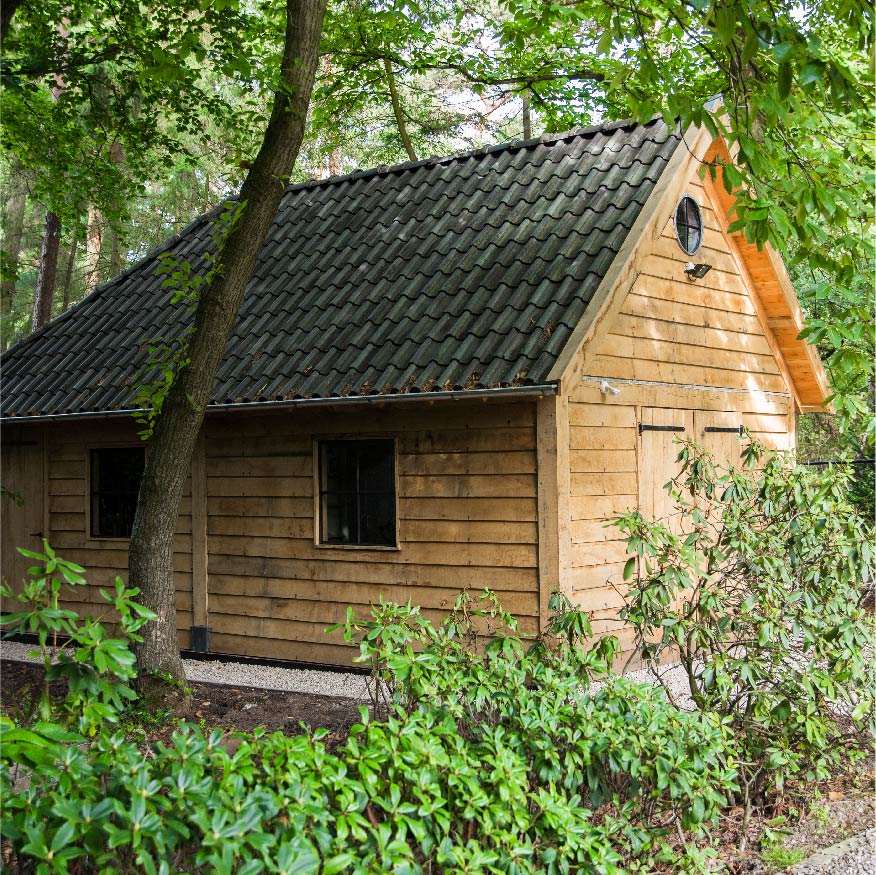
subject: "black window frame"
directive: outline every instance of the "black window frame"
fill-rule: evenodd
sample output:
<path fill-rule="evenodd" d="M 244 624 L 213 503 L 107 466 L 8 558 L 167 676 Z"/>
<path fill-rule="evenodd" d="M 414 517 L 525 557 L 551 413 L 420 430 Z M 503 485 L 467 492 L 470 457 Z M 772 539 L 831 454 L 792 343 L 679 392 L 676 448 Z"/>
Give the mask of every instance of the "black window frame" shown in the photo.
<path fill-rule="evenodd" d="M 398 549 L 398 496 L 396 440 L 390 437 L 359 438 L 332 437 L 316 440 L 317 533 L 316 542 L 319 547 L 365 549 Z M 355 524 L 356 540 L 350 539 L 328 538 L 328 505 L 332 496 L 355 497 L 356 519 Z M 379 489 L 363 489 L 360 485 L 361 472 L 360 467 L 363 454 L 378 445 L 387 452 L 390 467 L 387 488 Z M 328 489 L 329 474 L 327 456 L 330 448 L 343 448 L 354 453 L 356 485 L 351 489 Z M 362 505 L 368 496 L 377 496 L 387 500 L 393 516 L 384 523 L 389 533 L 386 540 L 363 539 L 362 535 L 364 514 L 369 510 Z"/>
<path fill-rule="evenodd" d="M 704 224 L 701 207 L 693 196 L 686 194 L 681 197 L 676 207 L 674 215 L 674 226 L 677 243 L 685 254 L 693 256 L 702 248 L 704 237 Z M 697 224 L 691 224 L 689 206 L 692 206 L 696 213 Z M 690 247 L 690 237 L 692 231 L 696 231 L 698 238 L 695 246 Z"/>
<path fill-rule="evenodd" d="M 106 463 L 97 459 L 99 453 L 129 452 L 141 454 L 144 468 L 146 459 L 146 448 L 142 445 L 106 445 L 90 447 L 88 456 L 89 468 L 88 487 L 89 491 L 88 538 L 96 540 L 112 540 L 125 541 L 130 539 L 142 475 L 142 468 L 136 491 L 132 488 L 118 489 L 102 488 L 98 480 L 102 466 Z M 126 534 L 108 533 L 109 529 L 101 527 L 101 512 L 100 503 L 101 497 L 108 497 L 133 499 L 128 523 L 124 528 Z"/>

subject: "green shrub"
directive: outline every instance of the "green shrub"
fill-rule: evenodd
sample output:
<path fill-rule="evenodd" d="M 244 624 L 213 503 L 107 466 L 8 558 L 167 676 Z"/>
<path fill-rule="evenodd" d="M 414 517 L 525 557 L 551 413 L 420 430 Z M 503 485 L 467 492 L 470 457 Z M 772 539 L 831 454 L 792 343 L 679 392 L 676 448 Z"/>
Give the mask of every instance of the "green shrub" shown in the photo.
<path fill-rule="evenodd" d="M 44 541 L 45 554 L 19 549 L 21 554 L 40 563 L 28 569 L 28 578 L 21 593 L 15 594 L 7 582 L 0 584 L 0 596 L 18 602 L 22 609 L 0 616 L 0 623 L 8 632 L 35 634 L 42 668 L 42 682 L 29 707 L 20 704 L 24 724 L 36 716 L 43 722 L 52 721 L 86 734 L 93 734 L 103 722 L 115 722 L 121 709 L 136 696 L 126 682 L 135 676 L 134 657 L 128 644 L 139 639 L 137 631 L 155 615 L 132 600 L 140 590 L 126 587 L 120 578 L 116 578 L 114 595 L 100 591 L 109 609 L 114 610 L 122 637 L 111 637 L 101 618 L 80 619 L 76 612 L 60 608 L 60 590 L 85 586 L 84 569 L 57 556 L 48 543 Z M 66 696 L 59 700 L 53 699 L 49 692 L 49 683 L 64 679 L 67 684 Z"/>
<path fill-rule="evenodd" d="M 673 521 L 650 521 L 633 512 L 615 521 L 627 535 L 629 559 L 624 575 L 631 581 L 624 616 L 633 625 L 643 660 L 654 667 L 673 656 L 681 660 L 697 710 L 719 718 L 732 728 L 738 750 L 743 801 L 748 805 L 771 786 L 780 788 L 789 775 L 804 772 L 808 779 L 822 779 L 860 745 L 873 712 L 873 690 L 867 657 L 872 657 L 872 625 L 859 607 L 862 582 L 873 560 L 871 536 L 848 501 L 848 472 L 836 469 L 824 473 L 790 465 L 785 457 L 750 444 L 744 453 L 747 470 L 719 469 L 708 454 L 689 443 L 680 445 L 681 474 L 668 485 L 677 506 Z M 849 714 L 850 722 L 836 719 Z"/>
<path fill-rule="evenodd" d="M 632 869 L 650 871 L 662 859 L 679 869 L 704 870 L 706 856 L 696 847 L 734 786 L 735 768 L 721 721 L 672 709 L 661 691 L 604 675 L 615 645 L 609 641 L 586 653 L 579 636 L 589 630 L 584 614 L 561 609 L 548 636 L 526 649 L 514 630 L 515 622 L 492 603 L 480 610 L 464 595 L 448 621 L 435 628 L 411 606 L 379 605 L 365 624 L 350 616 L 346 628 L 383 684 L 384 720 L 371 720 L 365 707 L 345 746 L 332 753 L 325 750 L 322 731 L 293 738 L 255 733 L 229 754 L 220 735 L 182 725 L 169 743 L 145 749 L 103 724 L 91 740 L 56 724 L 42 723 L 26 729 L 0 720 L 0 782 L 3 792 L 2 835 L 10 847 L 10 871 L 66 872 L 355 873 L 618 873 Z M 13 780 L 19 763 L 27 766 L 27 782 Z M 604 678 L 597 688 L 588 687 L 594 674 Z M 486 631 L 499 633 L 484 645 Z"/>

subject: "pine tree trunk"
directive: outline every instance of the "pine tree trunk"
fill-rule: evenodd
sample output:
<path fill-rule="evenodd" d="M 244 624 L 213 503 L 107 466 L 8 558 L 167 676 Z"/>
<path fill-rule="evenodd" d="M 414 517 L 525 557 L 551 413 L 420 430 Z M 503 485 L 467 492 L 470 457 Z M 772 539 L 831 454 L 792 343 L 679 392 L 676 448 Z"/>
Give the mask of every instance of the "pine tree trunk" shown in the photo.
<path fill-rule="evenodd" d="M 8 315 L 11 310 L 17 278 L 23 231 L 27 188 L 22 165 L 17 160 L 11 171 L 3 219 L 3 250 L 5 254 L 5 266 L 6 273 L 0 285 L 0 315 Z"/>
<path fill-rule="evenodd" d="M 118 225 L 115 221 L 110 224 L 109 231 L 110 249 L 109 279 L 113 279 L 119 275 L 123 268 L 123 260 L 120 236 L 118 229 Z"/>
<path fill-rule="evenodd" d="M 342 158 L 340 146 L 335 146 L 329 154 L 328 165 L 328 171 L 330 176 L 338 175 L 342 175 Z"/>
<path fill-rule="evenodd" d="M 129 552 L 129 581 L 141 589 L 140 600 L 158 616 L 142 630 L 143 640 L 137 647 L 139 672 L 138 685 L 148 707 L 179 701 L 179 688 L 162 680 L 157 672 L 181 681 L 184 677 L 177 641 L 173 565 L 173 540 L 183 486 L 228 337 L 236 321 L 247 284 L 276 213 L 303 139 L 307 110 L 313 86 L 326 0 L 287 0 L 285 44 L 281 68 L 281 86 L 277 93 L 262 145 L 240 191 L 241 212 L 221 247 L 220 268 L 201 293 L 195 316 L 195 329 L 189 348 L 189 362 L 177 375 L 156 421 L 142 481 Z"/>
<path fill-rule="evenodd" d="M 85 295 L 91 293 L 99 282 L 99 261 L 102 243 L 101 216 L 99 210 L 93 205 L 89 205 L 86 234 L 86 256 Z"/>
<path fill-rule="evenodd" d="M 62 291 L 62 312 L 66 311 L 70 305 L 70 294 L 78 247 L 80 230 L 80 223 L 77 221 L 73 229 L 68 258 L 66 266 Z"/>
<path fill-rule="evenodd" d="M 61 227 L 60 219 L 53 211 L 47 210 L 41 249 L 39 268 L 34 298 L 32 321 L 32 331 L 37 331 L 41 328 L 50 320 L 56 281 Z"/>
<path fill-rule="evenodd" d="M 121 239 L 118 200 L 115 200 L 112 211 L 113 217 L 109 224 L 108 232 L 110 243 L 110 258 L 108 279 L 115 279 L 121 272 L 124 264 Z M 112 163 L 116 165 L 122 165 L 125 159 L 123 146 L 118 141 L 114 141 L 109 147 L 109 156 Z"/>
<path fill-rule="evenodd" d="M 407 126 L 396 85 L 395 76 L 389 58 L 384 58 L 384 68 L 387 79 L 393 111 L 400 137 L 410 160 L 416 162 L 417 156 L 408 133 Z"/>

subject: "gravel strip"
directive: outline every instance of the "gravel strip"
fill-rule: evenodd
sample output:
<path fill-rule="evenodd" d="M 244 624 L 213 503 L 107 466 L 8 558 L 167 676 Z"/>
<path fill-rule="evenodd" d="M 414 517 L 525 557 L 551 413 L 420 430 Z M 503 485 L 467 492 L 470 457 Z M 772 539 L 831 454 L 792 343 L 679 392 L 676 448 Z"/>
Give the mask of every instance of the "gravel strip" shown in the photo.
<path fill-rule="evenodd" d="M 263 689 L 341 697 L 361 701 L 368 701 L 365 675 L 346 672 L 323 671 L 316 669 L 294 669 L 275 666 L 233 661 L 183 659 L 187 680 L 238 687 L 254 687 Z M 667 687 L 677 707 L 691 710 L 690 692 L 686 674 L 678 663 L 659 668 L 659 677 Z M 34 645 L 0 639 L 0 658 L 37 662 L 27 656 L 34 650 Z M 628 677 L 639 682 L 657 684 L 657 678 L 648 668 L 626 673 Z"/>
<path fill-rule="evenodd" d="M 876 869 L 876 829 L 871 829 L 862 834 L 848 839 L 832 847 L 824 849 L 792 867 L 791 872 L 795 875 L 822 875 L 822 873 L 835 873 L 845 875 L 872 875 Z"/>
<path fill-rule="evenodd" d="M 294 669 L 275 666 L 228 661 L 183 659 L 187 679 L 191 681 L 218 684 L 237 687 L 254 687 L 271 690 L 340 697 L 361 701 L 368 701 L 365 675 L 343 672 L 324 671 L 313 669 Z M 33 645 L 9 641 L 0 641 L 0 659 L 12 659 L 31 662 L 39 661 L 28 656 L 34 649 Z"/>

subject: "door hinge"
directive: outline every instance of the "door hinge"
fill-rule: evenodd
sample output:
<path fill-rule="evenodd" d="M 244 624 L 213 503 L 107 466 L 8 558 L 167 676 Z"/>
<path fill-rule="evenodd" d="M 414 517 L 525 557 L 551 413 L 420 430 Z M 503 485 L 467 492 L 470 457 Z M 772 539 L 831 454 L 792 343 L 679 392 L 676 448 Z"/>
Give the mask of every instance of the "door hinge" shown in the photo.
<path fill-rule="evenodd" d="M 638 432 L 640 435 L 645 431 L 676 432 L 685 432 L 685 426 L 669 425 L 655 425 L 639 423 L 638 428 Z"/>

